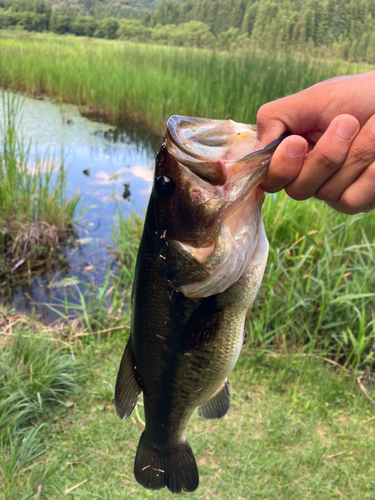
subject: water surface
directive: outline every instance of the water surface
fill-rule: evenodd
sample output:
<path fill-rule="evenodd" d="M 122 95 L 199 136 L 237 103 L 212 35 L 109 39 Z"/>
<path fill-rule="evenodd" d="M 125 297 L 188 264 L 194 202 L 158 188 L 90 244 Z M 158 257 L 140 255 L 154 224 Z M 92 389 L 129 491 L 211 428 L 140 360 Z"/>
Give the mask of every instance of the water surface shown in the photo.
<path fill-rule="evenodd" d="M 57 306 L 61 304 L 60 300 L 66 297 L 69 302 L 74 302 L 77 294 L 76 286 L 71 288 L 66 286 L 70 278 L 77 278 L 87 283 L 93 283 L 98 286 L 103 283 L 109 266 L 113 265 L 112 240 L 112 233 L 120 210 L 126 218 L 133 211 L 143 215 L 152 185 L 153 166 L 155 155 L 160 147 L 160 140 L 127 124 L 117 128 L 81 117 L 76 107 L 69 105 L 57 105 L 47 101 L 26 98 L 23 106 L 22 119 L 19 129 L 25 142 L 32 142 L 29 168 L 33 168 L 36 157 L 54 156 L 57 164 L 63 159 L 67 174 L 67 197 L 72 197 L 77 191 L 81 196 L 83 205 L 90 208 L 83 217 L 78 227 L 79 250 L 67 250 L 68 269 L 59 269 L 34 278 L 31 283 L 25 284 L 0 282 L 0 293 L 6 303 L 13 306 L 19 311 L 30 312 L 34 307 L 45 322 L 50 322 L 58 318 L 57 314 L 43 304 L 47 303 Z M 86 288 L 78 285 L 79 290 Z M 0 115 L 4 112 L 0 106 Z"/>

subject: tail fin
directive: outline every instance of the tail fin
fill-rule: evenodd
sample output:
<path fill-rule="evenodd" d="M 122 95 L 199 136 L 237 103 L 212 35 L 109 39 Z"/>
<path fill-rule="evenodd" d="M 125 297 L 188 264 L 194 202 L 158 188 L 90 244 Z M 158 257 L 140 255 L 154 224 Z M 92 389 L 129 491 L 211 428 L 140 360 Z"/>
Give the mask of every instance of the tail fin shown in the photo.
<path fill-rule="evenodd" d="M 157 490 L 167 486 L 172 493 L 179 493 L 183 490 L 187 492 L 192 492 L 196 490 L 199 484 L 199 476 L 197 467 L 193 453 L 187 441 L 181 444 L 176 448 L 169 448 L 160 450 L 147 443 L 144 431 L 141 436 L 136 455 L 134 467 L 134 475 L 139 484 L 148 489 Z"/>

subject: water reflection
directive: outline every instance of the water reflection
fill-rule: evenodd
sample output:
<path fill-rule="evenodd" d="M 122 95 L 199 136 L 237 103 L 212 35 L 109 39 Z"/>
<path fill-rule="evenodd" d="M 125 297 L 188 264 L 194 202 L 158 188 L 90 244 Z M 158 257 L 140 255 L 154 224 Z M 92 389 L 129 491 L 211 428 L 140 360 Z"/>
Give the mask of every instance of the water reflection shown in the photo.
<path fill-rule="evenodd" d="M 63 162 L 67 175 L 67 196 L 71 197 L 78 192 L 81 197 L 81 204 L 90 208 L 85 214 L 78 228 L 78 240 L 73 248 L 67 248 L 67 268 L 52 270 L 21 284 L 12 285 L 0 279 L 0 294 L 5 302 L 12 305 L 18 310 L 29 312 L 36 307 L 43 320 L 49 322 L 57 319 L 58 315 L 49 309 L 37 305 L 42 303 L 59 304 L 59 299 L 67 298 L 68 302 L 74 302 L 77 288 L 83 290 L 77 279 L 89 283 L 102 284 L 113 257 L 110 253 L 111 233 L 120 209 L 125 217 L 133 211 L 143 214 L 151 190 L 154 158 L 160 146 L 160 139 L 126 124 L 120 128 L 116 128 L 86 119 L 80 115 L 74 106 L 64 105 L 60 106 L 44 101 L 26 98 L 24 104 L 22 121 L 20 130 L 25 141 L 32 141 L 28 167 L 32 172 L 35 167 L 37 158 L 42 158 L 42 167 L 48 168 L 52 163 L 56 171 Z"/>

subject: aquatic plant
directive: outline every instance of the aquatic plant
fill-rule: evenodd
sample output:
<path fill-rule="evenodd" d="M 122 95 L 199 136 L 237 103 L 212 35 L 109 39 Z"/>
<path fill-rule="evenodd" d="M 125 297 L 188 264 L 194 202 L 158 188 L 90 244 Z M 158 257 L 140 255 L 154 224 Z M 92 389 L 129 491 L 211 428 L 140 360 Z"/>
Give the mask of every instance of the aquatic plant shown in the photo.
<path fill-rule="evenodd" d="M 73 230 L 73 222 L 77 213 L 77 206 L 80 200 L 79 195 L 68 201 L 65 192 L 66 174 L 63 161 L 47 155 L 43 158 L 38 157 L 34 163 L 30 159 L 30 145 L 25 145 L 18 131 L 22 117 L 22 101 L 20 97 L 3 92 L 2 97 L 3 114 L 0 124 L 0 274 L 11 274 L 25 266 L 29 269 L 45 264 L 49 265 L 61 255 L 62 244 Z"/>

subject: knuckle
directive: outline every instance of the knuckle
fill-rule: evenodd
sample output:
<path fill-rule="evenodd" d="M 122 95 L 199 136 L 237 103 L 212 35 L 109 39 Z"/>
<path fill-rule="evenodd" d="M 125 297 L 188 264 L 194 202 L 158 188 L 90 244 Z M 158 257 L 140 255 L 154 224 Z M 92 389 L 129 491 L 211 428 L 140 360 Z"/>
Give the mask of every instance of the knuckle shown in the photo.
<path fill-rule="evenodd" d="M 320 189 L 318 189 L 315 195 L 315 198 L 327 202 L 337 202 L 340 198 L 342 192 L 342 188 L 338 193 L 338 191 L 337 187 L 335 190 L 333 186 L 328 186 L 323 185 Z"/>
<path fill-rule="evenodd" d="M 297 201 L 300 201 L 305 200 L 311 196 L 306 194 L 303 189 L 297 187 L 291 186 L 286 186 L 285 191 L 288 195 L 291 198 Z"/>
<path fill-rule="evenodd" d="M 374 153 L 371 148 L 361 149 L 356 148 L 350 151 L 350 159 L 351 163 L 356 163 L 367 164 L 371 163 L 374 159 Z"/>
<path fill-rule="evenodd" d="M 345 213 L 350 214 L 358 213 L 364 207 L 363 203 L 360 202 L 363 200 L 358 199 L 358 197 L 353 195 L 349 190 L 348 192 L 344 192 L 339 201 L 342 206 L 344 207 L 345 211 Z"/>
<path fill-rule="evenodd" d="M 274 105 L 273 101 L 272 103 L 267 103 L 261 106 L 258 111 L 257 114 L 257 121 L 258 125 L 262 125 L 263 123 L 267 123 L 275 120 Z"/>
<path fill-rule="evenodd" d="M 271 109 L 272 105 L 271 103 L 265 103 L 267 104 L 263 104 L 259 109 L 257 114 L 258 116 L 259 117 L 269 117 L 271 114 L 270 107 Z"/>
<path fill-rule="evenodd" d="M 336 152 L 335 152 L 331 150 L 327 151 L 321 151 L 317 153 L 316 160 L 319 164 L 323 165 L 325 168 L 329 168 L 333 170 L 336 170 L 341 163 L 343 162 L 342 153 Z"/>

